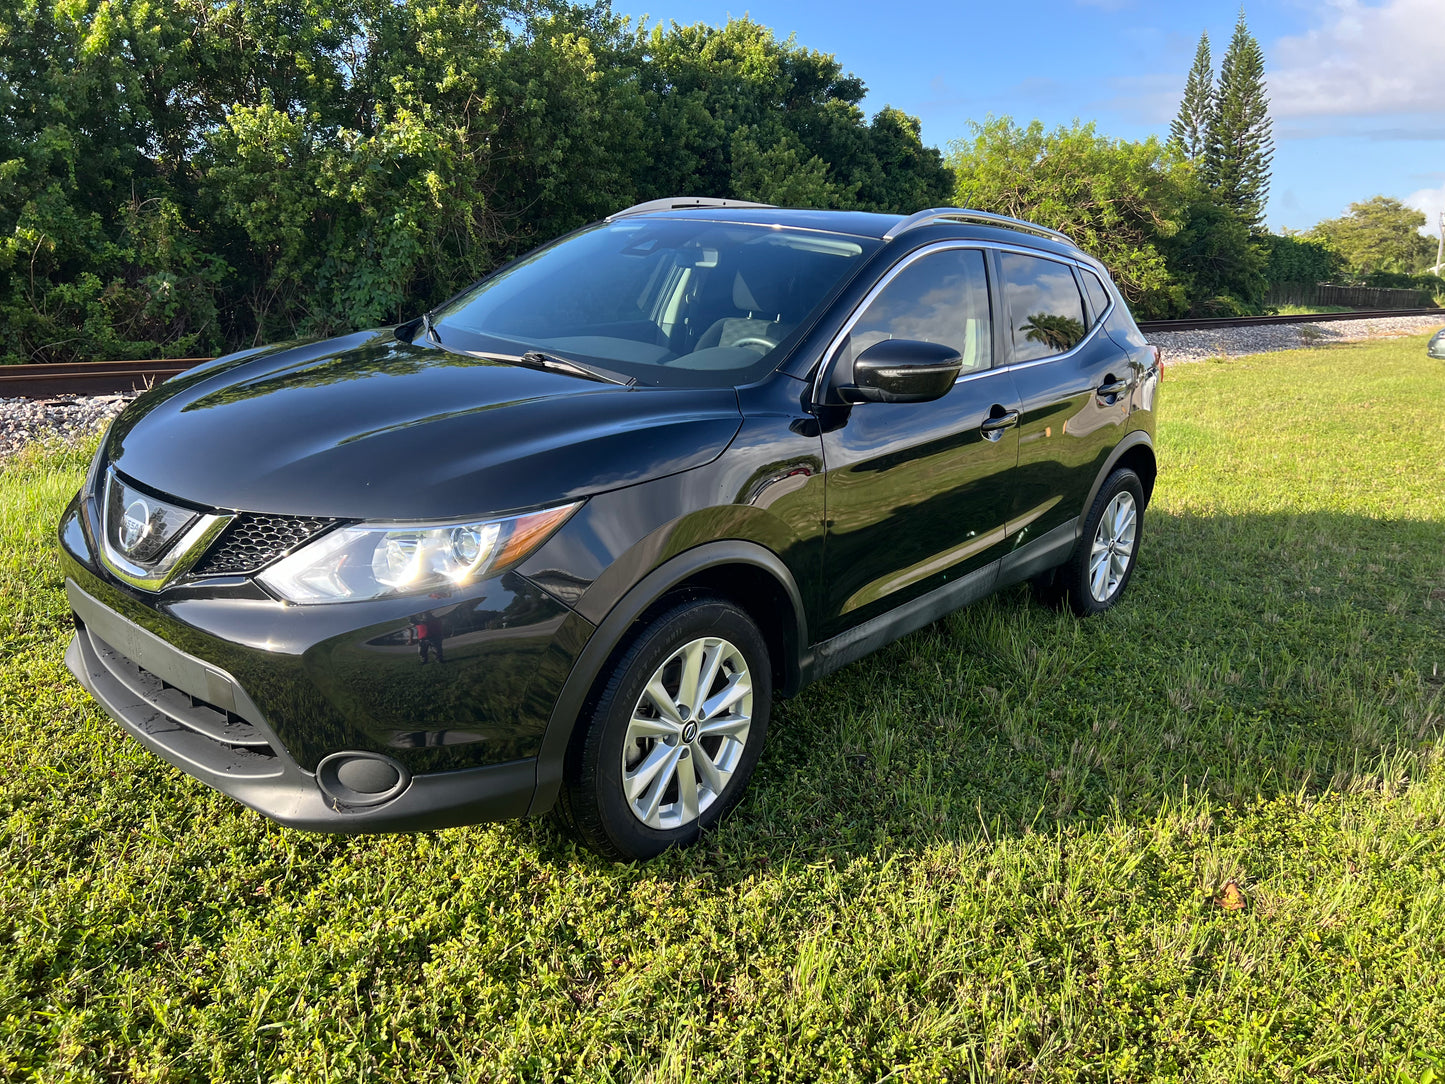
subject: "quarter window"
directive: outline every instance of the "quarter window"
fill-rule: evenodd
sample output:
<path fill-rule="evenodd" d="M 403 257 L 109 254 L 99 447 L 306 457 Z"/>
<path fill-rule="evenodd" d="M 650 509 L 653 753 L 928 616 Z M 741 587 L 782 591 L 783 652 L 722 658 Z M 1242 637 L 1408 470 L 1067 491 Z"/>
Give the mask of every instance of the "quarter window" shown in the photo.
<path fill-rule="evenodd" d="M 854 358 L 866 348 L 886 339 L 910 339 L 953 346 L 963 358 L 963 372 L 986 369 L 991 365 L 991 333 L 987 280 L 983 253 L 975 249 L 952 249 L 927 254 L 904 267 L 881 290 L 852 328 L 840 354 L 841 362 L 850 367 Z"/>
<path fill-rule="evenodd" d="M 1080 269 L 1081 276 L 1090 305 L 1092 323 L 1097 323 L 1109 306 L 1110 302 L 1106 289 L 1096 274 L 1086 269 Z"/>
<path fill-rule="evenodd" d="M 1027 361 L 1056 355 L 1070 350 L 1082 340 L 1087 329 L 1082 301 L 1072 270 L 1069 266 L 1050 260 L 1014 253 L 1000 253 L 1006 308 L 1010 315 L 1014 361 Z"/>

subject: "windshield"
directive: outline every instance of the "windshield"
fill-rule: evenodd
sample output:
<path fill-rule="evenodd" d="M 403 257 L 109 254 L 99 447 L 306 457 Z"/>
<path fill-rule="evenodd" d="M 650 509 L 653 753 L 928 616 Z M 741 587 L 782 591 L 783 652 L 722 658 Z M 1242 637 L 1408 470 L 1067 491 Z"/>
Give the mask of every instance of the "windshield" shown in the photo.
<path fill-rule="evenodd" d="M 879 243 L 863 238 L 766 226 L 671 219 L 627 219 L 590 228 L 518 260 L 437 311 L 436 324 L 444 345 L 511 356 L 538 350 L 562 358 L 596 363 L 650 385 L 733 385 L 755 380 L 780 360 L 779 346 L 792 346 L 791 336 L 802 332 L 812 311 Z"/>

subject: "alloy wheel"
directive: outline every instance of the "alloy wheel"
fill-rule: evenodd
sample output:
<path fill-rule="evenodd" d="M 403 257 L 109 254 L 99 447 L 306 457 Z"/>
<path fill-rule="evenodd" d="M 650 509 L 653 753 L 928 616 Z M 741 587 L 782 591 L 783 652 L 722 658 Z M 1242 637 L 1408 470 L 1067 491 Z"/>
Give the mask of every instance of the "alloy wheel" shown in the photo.
<path fill-rule="evenodd" d="M 751 723 L 753 704 L 753 681 L 743 653 L 729 641 L 716 637 L 700 637 L 681 645 L 655 670 L 633 708 L 624 738 L 621 768 L 624 797 L 634 816 L 646 826 L 661 830 L 677 829 L 693 822 L 721 796 L 743 756 Z"/>
<path fill-rule="evenodd" d="M 1127 491 L 1120 491 L 1110 502 L 1099 521 L 1092 543 L 1089 565 L 1089 589 L 1094 601 L 1101 603 L 1108 601 L 1118 590 L 1128 570 L 1133 557 L 1138 521 L 1138 507 L 1133 495 Z"/>

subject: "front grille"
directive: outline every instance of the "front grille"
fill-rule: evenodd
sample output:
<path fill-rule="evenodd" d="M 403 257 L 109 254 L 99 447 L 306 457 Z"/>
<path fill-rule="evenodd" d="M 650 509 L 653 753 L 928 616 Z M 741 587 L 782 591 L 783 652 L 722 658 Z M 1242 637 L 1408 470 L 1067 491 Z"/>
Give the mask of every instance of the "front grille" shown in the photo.
<path fill-rule="evenodd" d="M 123 713 L 128 721 L 193 766 L 230 776 L 261 778 L 277 775 L 281 770 L 277 754 L 260 728 L 241 716 L 183 690 L 137 664 L 77 620 L 82 649 L 92 681 L 111 686 L 98 688 L 104 702 Z"/>
<path fill-rule="evenodd" d="M 338 521 L 333 519 L 248 513 L 240 513 L 226 528 L 191 571 L 197 575 L 238 574 L 254 572 L 301 545 Z"/>

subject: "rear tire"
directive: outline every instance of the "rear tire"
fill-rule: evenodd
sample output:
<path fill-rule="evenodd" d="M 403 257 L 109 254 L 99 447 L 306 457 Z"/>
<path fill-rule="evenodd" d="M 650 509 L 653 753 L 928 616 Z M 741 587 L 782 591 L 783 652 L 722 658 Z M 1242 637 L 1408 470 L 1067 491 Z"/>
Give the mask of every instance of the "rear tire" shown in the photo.
<path fill-rule="evenodd" d="M 1145 501 L 1142 481 L 1131 468 L 1118 468 L 1107 477 L 1085 519 L 1082 532 L 1070 559 L 1056 570 L 1052 585 L 1045 590 L 1064 600 L 1076 615 L 1084 617 L 1103 612 L 1116 604 L 1132 578 L 1142 538 L 1142 517 Z"/>
<path fill-rule="evenodd" d="M 670 848 L 690 845 L 738 803 L 759 757 L 766 733 L 771 701 L 771 662 L 763 636 L 747 613 L 719 598 L 701 598 L 680 603 L 654 618 L 599 678 L 599 691 L 578 721 L 555 819 L 578 842 L 607 858 L 645 861 Z"/>

